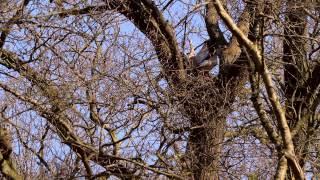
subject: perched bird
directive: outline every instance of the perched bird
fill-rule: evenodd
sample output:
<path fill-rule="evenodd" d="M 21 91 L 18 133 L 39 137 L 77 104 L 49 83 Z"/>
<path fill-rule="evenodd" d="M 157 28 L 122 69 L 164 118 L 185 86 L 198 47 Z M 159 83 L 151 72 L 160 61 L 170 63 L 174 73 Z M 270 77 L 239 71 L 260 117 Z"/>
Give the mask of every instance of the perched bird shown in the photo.
<path fill-rule="evenodd" d="M 63 3 L 66 1 L 62 0 L 51 0 L 48 2 L 53 3 L 54 3 L 56 7 L 59 12 L 63 12 L 65 10 L 64 7 Z"/>
<path fill-rule="evenodd" d="M 12 145 L 11 138 L 11 134 L 10 134 L 8 126 L 1 124 L 0 131 L 0 151 L 4 159 L 7 160 L 9 159 L 12 151 Z"/>
<path fill-rule="evenodd" d="M 50 3 L 54 3 L 53 2 L 57 4 L 59 6 L 61 6 L 63 2 L 63 0 L 49 0 Z"/>
<path fill-rule="evenodd" d="M 212 70 L 212 68 L 218 64 L 218 57 L 217 52 L 214 52 L 212 56 L 210 53 L 208 47 L 208 41 L 205 41 L 200 51 L 196 54 L 194 52 L 193 47 L 189 55 L 193 68 L 194 68 L 201 71 L 208 71 Z M 192 47 L 192 44 L 190 43 L 191 44 L 190 46 Z"/>

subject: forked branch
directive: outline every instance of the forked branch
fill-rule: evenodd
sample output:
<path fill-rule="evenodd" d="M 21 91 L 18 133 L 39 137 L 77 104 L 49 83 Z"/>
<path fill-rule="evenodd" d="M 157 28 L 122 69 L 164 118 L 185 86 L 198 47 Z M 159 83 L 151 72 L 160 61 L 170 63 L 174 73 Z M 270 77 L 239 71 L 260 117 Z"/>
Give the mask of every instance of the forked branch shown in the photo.
<path fill-rule="evenodd" d="M 284 147 L 283 152 L 278 152 L 283 154 L 288 159 L 290 154 L 290 161 L 296 161 L 294 149 L 294 144 L 293 144 L 291 132 L 287 122 L 284 109 L 283 109 L 278 96 L 275 90 L 276 89 L 273 84 L 271 75 L 268 69 L 265 65 L 262 59 L 261 53 L 255 44 L 251 41 L 248 38 L 235 23 L 229 14 L 228 14 L 219 0 L 215 0 L 214 3 L 216 9 L 218 13 L 226 25 L 232 33 L 232 34 L 236 36 L 240 44 L 245 47 L 251 57 L 257 71 L 262 77 L 264 84 L 266 88 L 269 99 L 271 103 L 276 116 L 282 138 L 283 145 Z M 288 163 L 294 170 L 296 179 L 304 179 L 304 174 L 301 167 L 298 163 Z M 282 172 L 276 172 L 280 174 L 285 174 L 285 172 L 286 168 L 277 168 Z M 282 164 L 287 164 L 286 162 Z"/>

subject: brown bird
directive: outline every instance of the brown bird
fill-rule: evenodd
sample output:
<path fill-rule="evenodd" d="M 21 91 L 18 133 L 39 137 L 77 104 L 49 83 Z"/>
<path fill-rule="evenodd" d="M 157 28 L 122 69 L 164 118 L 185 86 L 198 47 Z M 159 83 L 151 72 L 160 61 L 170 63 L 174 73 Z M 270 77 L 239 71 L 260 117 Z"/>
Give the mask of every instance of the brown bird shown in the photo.
<path fill-rule="evenodd" d="M 9 128 L 2 124 L 0 128 L 0 151 L 4 159 L 7 160 L 9 159 L 12 151 L 12 148 L 11 135 L 9 131 Z"/>
<path fill-rule="evenodd" d="M 51 0 L 48 2 L 52 3 L 56 3 L 55 4 L 59 11 L 64 10 L 64 5 L 63 7 L 64 0 Z"/>

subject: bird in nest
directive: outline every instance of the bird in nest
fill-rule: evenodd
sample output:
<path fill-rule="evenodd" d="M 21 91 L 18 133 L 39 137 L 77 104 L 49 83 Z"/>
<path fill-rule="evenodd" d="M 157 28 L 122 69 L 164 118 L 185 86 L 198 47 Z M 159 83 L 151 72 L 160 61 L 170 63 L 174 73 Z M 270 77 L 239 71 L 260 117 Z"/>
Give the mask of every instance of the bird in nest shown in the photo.
<path fill-rule="evenodd" d="M 190 43 L 190 49 L 189 58 L 192 68 L 196 69 L 200 71 L 211 71 L 217 64 L 218 66 L 218 55 L 217 51 L 216 51 L 212 53 L 209 52 L 209 48 L 208 41 L 205 41 L 202 46 L 199 52 L 196 54 L 191 42 Z"/>

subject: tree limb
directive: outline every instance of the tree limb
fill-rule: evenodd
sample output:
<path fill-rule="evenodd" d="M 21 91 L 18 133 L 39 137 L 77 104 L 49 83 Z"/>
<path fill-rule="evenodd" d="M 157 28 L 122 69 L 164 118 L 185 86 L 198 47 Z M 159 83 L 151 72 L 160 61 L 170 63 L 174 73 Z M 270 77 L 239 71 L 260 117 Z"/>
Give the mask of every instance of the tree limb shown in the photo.
<path fill-rule="evenodd" d="M 137 28 L 147 36 L 152 43 L 154 47 L 158 57 L 162 65 L 162 69 L 169 79 L 175 81 L 173 82 L 178 82 L 186 77 L 184 63 L 184 57 L 181 53 L 179 49 L 177 41 L 172 26 L 166 21 L 161 12 L 155 5 L 151 0 L 138 0 L 134 1 L 128 0 L 105 0 L 109 10 L 115 10 L 120 13 L 124 15 L 134 23 Z"/>
<path fill-rule="evenodd" d="M 285 112 L 281 105 L 273 84 L 272 81 L 271 75 L 264 63 L 262 61 L 262 57 L 256 45 L 246 37 L 246 36 L 241 30 L 233 21 L 229 14 L 225 10 L 219 0 L 215 0 L 214 3 L 216 9 L 218 13 L 229 29 L 237 38 L 241 45 L 242 45 L 247 49 L 249 53 L 252 57 L 252 61 L 254 62 L 256 70 L 262 77 L 271 103 L 277 118 L 279 129 L 281 134 L 284 147 L 284 152 L 294 156 L 295 152 L 294 151 L 294 147 L 291 132 L 286 119 Z M 298 168 L 301 169 L 298 163 Z M 292 167 L 295 168 L 297 167 Z"/>
<path fill-rule="evenodd" d="M 2 173 L 6 176 L 12 178 L 14 180 L 23 180 L 23 177 L 19 175 L 19 174 L 16 169 L 13 165 L 11 161 L 10 163 L 10 160 L 8 160 L 4 159 L 2 154 L 0 151 L 0 169 L 1 173 Z"/>
<path fill-rule="evenodd" d="M 13 25 L 22 17 L 24 8 L 27 6 L 30 1 L 31 0 L 24 0 L 21 6 L 14 15 L 10 20 L 9 18 L 9 21 L 5 24 L 3 29 L 5 29 L 1 32 L 0 39 L 0 49 L 4 47 L 3 46 L 5 43 L 6 39 L 10 32 Z"/>

